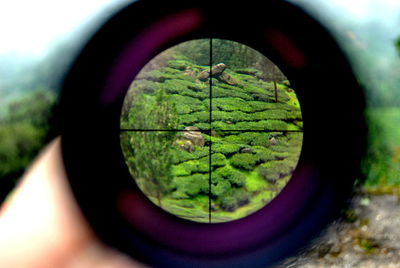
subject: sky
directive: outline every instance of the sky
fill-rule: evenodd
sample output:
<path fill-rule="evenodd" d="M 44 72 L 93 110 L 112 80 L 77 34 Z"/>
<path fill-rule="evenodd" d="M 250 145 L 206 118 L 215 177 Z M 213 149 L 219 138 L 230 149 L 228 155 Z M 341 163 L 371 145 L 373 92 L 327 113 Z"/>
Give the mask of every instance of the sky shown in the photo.
<path fill-rule="evenodd" d="M 128 1 L 124 0 L 32 0 L 0 0 L 0 54 L 5 54 L 7 53 L 38 56 L 42 55 L 51 44 L 62 38 L 71 34 L 77 29 L 86 24 L 100 14 L 106 14 L 103 10 Z"/>
<path fill-rule="evenodd" d="M 329 15 L 329 19 L 336 18 L 343 18 L 362 24 L 378 21 L 392 30 L 399 29 L 400 19 L 400 0 L 289 0 L 289 2 L 296 3 L 301 6 L 303 5 L 311 7 L 313 13 L 323 20 L 325 15 Z"/>
<path fill-rule="evenodd" d="M 129 0 L 27 0 L 2 0 L 0 3 L 0 34 L 1 38 L 0 47 L 0 54 L 9 53 L 27 55 L 42 55 L 50 45 L 59 39 L 69 35 L 96 16 L 100 18 L 107 8 L 130 2 Z M 400 0 L 289 0 L 294 3 L 308 4 L 314 8 L 322 17 L 325 12 L 329 12 L 337 16 L 347 16 L 361 23 L 377 19 L 393 27 L 400 22 L 399 16 L 400 6 Z"/>

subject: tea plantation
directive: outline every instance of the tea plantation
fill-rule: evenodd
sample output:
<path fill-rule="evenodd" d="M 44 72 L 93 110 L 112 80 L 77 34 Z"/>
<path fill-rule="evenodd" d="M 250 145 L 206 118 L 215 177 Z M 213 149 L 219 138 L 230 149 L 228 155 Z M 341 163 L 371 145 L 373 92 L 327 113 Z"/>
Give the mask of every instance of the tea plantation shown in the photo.
<path fill-rule="evenodd" d="M 139 187 L 153 202 L 169 212 L 182 218 L 200 222 L 223 222 L 241 218 L 262 208 L 277 195 L 290 179 L 299 157 L 302 144 L 302 120 L 299 103 L 294 92 L 287 81 L 276 83 L 262 79 L 260 70 L 248 68 L 237 69 L 228 67 L 223 71 L 230 79 L 225 81 L 216 76 L 203 82 L 198 79 L 200 73 L 209 70 L 209 66 L 202 66 L 182 58 L 172 59 L 160 68 L 140 72 L 132 85 L 126 97 L 121 117 L 121 146 L 131 173 Z"/>

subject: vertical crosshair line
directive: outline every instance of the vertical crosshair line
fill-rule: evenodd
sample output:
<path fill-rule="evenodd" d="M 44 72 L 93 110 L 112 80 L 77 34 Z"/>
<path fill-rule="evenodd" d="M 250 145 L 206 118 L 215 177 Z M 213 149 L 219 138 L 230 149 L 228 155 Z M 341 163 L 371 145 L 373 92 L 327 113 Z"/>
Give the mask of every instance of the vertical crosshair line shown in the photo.
<path fill-rule="evenodd" d="M 209 219 L 209 223 L 211 223 L 211 185 L 212 163 L 211 159 L 212 151 L 212 142 L 211 137 L 212 137 L 211 133 L 212 125 L 212 79 L 212 59 L 213 61 L 212 54 L 212 38 L 210 38 L 209 49 L 209 73 L 210 71 L 209 78 L 209 133 L 210 137 L 209 152 L 209 190 L 208 201 Z"/>

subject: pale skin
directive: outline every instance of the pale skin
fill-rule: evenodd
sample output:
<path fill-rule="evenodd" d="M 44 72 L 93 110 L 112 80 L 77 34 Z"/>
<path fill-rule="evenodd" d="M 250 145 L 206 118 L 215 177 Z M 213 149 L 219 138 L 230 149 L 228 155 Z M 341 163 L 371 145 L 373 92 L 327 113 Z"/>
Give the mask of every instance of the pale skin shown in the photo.
<path fill-rule="evenodd" d="M 0 267 L 27 268 L 82 268 L 86 267 L 101 268 L 123 268 L 144 267 L 144 266 L 121 253 L 103 244 L 96 236 L 88 225 L 75 202 L 68 184 L 61 158 L 60 138 L 56 138 L 44 149 L 32 164 L 22 179 L 16 190 L 7 202 L 5 207 L 0 210 Z"/>

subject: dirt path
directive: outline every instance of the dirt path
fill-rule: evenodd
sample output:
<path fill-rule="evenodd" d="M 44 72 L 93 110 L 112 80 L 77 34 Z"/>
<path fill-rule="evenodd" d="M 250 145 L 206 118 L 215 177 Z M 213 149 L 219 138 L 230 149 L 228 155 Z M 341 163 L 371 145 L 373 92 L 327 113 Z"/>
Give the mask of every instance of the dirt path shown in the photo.
<path fill-rule="evenodd" d="M 332 224 L 320 238 L 315 240 L 310 246 L 295 257 L 289 258 L 276 267 L 294 267 L 298 268 L 335 267 L 341 268 L 352 267 L 372 268 L 379 267 L 385 268 L 400 267 L 400 201 L 398 196 L 390 195 L 365 195 L 355 197 L 350 208 L 346 213 L 346 217 Z"/>

